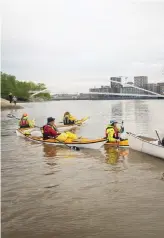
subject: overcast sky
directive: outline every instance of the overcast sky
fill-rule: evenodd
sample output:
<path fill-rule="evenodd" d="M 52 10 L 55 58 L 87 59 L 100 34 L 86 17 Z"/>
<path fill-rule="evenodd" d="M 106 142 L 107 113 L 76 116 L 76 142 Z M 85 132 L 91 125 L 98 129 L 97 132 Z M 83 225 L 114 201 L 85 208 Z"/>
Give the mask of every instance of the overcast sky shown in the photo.
<path fill-rule="evenodd" d="M 104 84 L 108 84 L 108 76 L 128 76 L 130 80 L 134 75 L 149 75 L 149 82 L 158 81 L 164 81 L 164 1 L 146 1 L 139 0 L 135 1 L 121 0 L 120 1 L 114 0 L 3 0 L 2 39 L 2 71 L 16 76 L 18 80 L 30 80 L 47 84 L 54 92 L 65 91 L 73 92 L 88 91 L 88 87 L 97 86 Z"/>

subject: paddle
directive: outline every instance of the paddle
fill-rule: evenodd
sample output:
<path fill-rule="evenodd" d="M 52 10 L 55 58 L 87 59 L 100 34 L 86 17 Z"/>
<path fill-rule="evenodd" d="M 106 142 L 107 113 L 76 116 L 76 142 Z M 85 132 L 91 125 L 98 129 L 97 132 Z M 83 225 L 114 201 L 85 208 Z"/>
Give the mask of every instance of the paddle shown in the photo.
<path fill-rule="evenodd" d="M 20 118 L 18 118 L 12 114 L 8 114 L 7 117 L 12 118 L 16 118 L 14 119 L 20 120 Z"/>
<path fill-rule="evenodd" d="M 160 144 L 161 146 L 162 143 L 158 133 L 156 129 L 155 131 L 157 136 Z"/>
<path fill-rule="evenodd" d="M 125 132 L 124 131 L 124 121 L 122 119 L 121 126 L 121 133 Z"/>

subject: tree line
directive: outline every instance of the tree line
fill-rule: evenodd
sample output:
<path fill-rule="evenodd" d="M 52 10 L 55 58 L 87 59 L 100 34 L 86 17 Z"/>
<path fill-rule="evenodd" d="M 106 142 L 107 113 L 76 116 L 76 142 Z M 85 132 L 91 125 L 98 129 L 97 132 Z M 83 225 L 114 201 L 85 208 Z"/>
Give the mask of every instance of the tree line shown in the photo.
<path fill-rule="evenodd" d="M 1 72 L 1 97 L 5 99 L 8 99 L 9 92 L 13 94 L 13 96 L 16 96 L 18 100 L 23 101 L 28 101 L 31 95 L 30 91 L 38 91 L 46 89 L 46 85 L 42 83 L 39 83 L 37 84 L 31 81 L 28 82 L 16 80 L 16 77 L 12 75 L 11 75 Z M 38 94 L 34 97 L 38 97 L 46 99 L 50 99 L 51 97 L 49 93 L 44 92 L 42 93 Z"/>

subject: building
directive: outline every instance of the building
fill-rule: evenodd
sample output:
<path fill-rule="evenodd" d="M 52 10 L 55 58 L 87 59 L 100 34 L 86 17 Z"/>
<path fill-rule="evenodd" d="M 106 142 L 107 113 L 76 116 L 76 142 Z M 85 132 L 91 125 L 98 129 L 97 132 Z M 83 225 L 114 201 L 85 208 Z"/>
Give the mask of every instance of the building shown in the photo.
<path fill-rule="evenodd" d="M 111 85 L 111 89 L 113 93 L 120 93 L 121 91 L 122 86 L 121 83 L 121 77 L 111 77 L 110 79 Z"/>
<path fill-rule="evenodd" d="M 148 83 L 148 77 L 146 76 L 135 76 L 134 79 L 134 86 L 142 88 L 146 88 L 146 86 Z"/>
<path fill-rule="evenodd" d="M 54 100 L 67 100 L 78 99 L 78 94 L 56 94 L 52 96 Z"/>
<path fill-rule="evenodd" d="M 91 88 L 90 87 L 89 92 L 94 92 L 107 93 L 111 92 L 111 87 L 109 86 L 102 86 L 99 88 L 94 87 L 96 88 Z"/>
<path fill-rule="evenodd" d="M 164 95 L 164 82 L 160 82 L 162 83 L 157 83 L 157 92 L 160 94 Z"/>
<path fill-rule="evenodd" d="M 153 83 L 147 83 L 149 84 L 145 85 L 145 89 L 153 92 L 157 93 L 157 84 Z"/>
<path fill-rule="evenodd" d="M 124 86 L 122 89 L 122 93 L 127 94 L 142 94 L 142 95 L 146 93 L 144 91 L 133 87 L 129 85 L 130 86 Z"/>

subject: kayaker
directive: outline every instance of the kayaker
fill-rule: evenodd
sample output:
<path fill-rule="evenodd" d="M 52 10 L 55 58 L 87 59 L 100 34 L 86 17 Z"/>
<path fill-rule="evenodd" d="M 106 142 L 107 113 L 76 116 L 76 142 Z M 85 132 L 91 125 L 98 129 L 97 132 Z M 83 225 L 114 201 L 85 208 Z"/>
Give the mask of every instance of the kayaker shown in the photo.
<path fill-rule="evenodd" d="M 28 115 L 27 113 L 24 113 L 21 118 L 19 122 L 20 129 L 21 128 L 29 128 L 32 127 L 30 128 L 34 127 L 34 122 L 31 120 L 29 120 Z"/>
<path fill-rule="evenodd" d="M 48 117 L 47 119 L 47 123 L 44 127 L 43 125 L 43 138 L 46 139 L 51 138 L 55 138 L 60 135 L 60 134 L 57 129 L 55 125 L 55 118 L 52 117 Z"/>
<path fill-rule="evenodd" d="M 73 114 L 72 116 L 70 112 L 65 112 L 64 114 L 63 121 L 64 125 L 70 125 L 75 124 L 76 119 L 77 120 L 75 116 L 74 118 Z"/>
<path fill-rule="evenodd" d="M 44 127 L 43 125 L 43 139 L 54 138 L 61 142 L 65 142 L 66 140 L 70 142 L 79 138 L 75 135 L 77 134 L 72 133 L 68 131 L 68 132 L 59 133 L 55 125 L 55 118 L 50 117 L 48 118 L 47 119 L 47 123 Z"/>
<path fill-rule="evenodd" d="M 118 126 L 118 122 L 114 120 L 111 120 L 109 125 L 106 127 L 106 131 L 105 134 L 106 132 L 106 137 L 109 143 L 110 142 L 119 142 L 120 140 L 119 133 L 121 133 L 125 130 L 124 129 L 123 127 L 119 128 Z"/>

